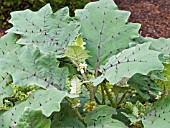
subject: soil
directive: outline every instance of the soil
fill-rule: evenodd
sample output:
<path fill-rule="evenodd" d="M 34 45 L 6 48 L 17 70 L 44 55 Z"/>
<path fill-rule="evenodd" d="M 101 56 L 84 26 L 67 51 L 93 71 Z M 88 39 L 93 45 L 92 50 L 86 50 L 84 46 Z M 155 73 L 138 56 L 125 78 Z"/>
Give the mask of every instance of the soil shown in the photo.
<path fill-rule="evenodd" d="M 0 30 L 0 37 L 4 35 L 4 31 L 1 27 Z"/>
<path fill-rule="evenodd" d="M 134 22 L 142 24 L 142 26 L 140 31 L 141 35 L 146 37 L 147 36 L 155 38 L 163 37 L 168 38 L 170 38 L 170 0 L 115 0 L 116 3 L 121 10 L 126 10 L 131 12 L 131 16 L 130 17 L 129 22 Z M 1 37 L 4 33 L 4 31 L 1 27 L 0 29 L 0 35 Z"/>
<path fill-rule="evenodd" d="M 146 37 L 147 36 L 155 38 L 163 37 L 168 38 L 170 38 L 170 0 L 115 0 L 116 3 L 121 10 L 126 10 L 131 12 L 131 15 L 129 20 L 130 22 L 134 22 L 142 24 L 142 26 L 140 31 L 141 35 Z"/>

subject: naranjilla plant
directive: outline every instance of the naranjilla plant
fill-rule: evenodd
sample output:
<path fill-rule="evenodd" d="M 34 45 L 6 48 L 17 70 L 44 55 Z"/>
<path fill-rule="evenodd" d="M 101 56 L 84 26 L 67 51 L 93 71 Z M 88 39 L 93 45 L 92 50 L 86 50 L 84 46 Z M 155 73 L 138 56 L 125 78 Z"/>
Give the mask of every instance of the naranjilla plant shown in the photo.
<path fill-rule="evenodd" d="M 36 12 L 28 10 L 12 12 L 10 22 L 13 26 L 11 29 L 7 30 L 7 34 L 0 38 L 0 127 L 3 128 L 85 128 L 124 128 L 130 127 L 135 128 L 159 128 L 161 124 L 163 128 L 168 128 L 170 125 L 169 119 L 170 115 L 170 97 L 168 93 L 170 84 L 170 39 L 159 38 L 161 39 L 144 38 L 139 35 L 140 24 L 127 22 L 131 12 L 124 11 L 120 11 L 112 0 L 98 0 L 100 1 L 88 3 L 83 9 L 79 9 L 75 11 L 75 17 L 70 17 L 68 7 L 63 8 L 54 13 L 48 4 Z"/>

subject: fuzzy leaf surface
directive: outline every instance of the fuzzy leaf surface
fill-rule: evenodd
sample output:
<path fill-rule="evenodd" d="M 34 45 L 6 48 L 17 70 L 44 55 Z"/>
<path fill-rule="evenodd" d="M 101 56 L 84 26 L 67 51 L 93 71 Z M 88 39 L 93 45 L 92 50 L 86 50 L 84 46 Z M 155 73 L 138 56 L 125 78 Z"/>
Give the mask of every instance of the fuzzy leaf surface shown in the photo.
<path fill-rule="evenodd" d="M 85 49 L 84 44 L 85 46 L 86 42 L 83 42 L 83 39 L 81 35 L 80 35 L 76 38 L 75 43 L 76 45 L 82 47 L 80 48 Z"/>
<path fill-rule="evenodd" d="M 88 117 L 85 117 L 85 122 L 87 122 L 91 120 L 92 119 L 96 120 L 101 116 L 106 116 L 110 114 L 117 114 L 116 109 L 110 107 L 105 105 L 101 105 L 99 106 L 95 109 L 92 111 L 88 113 L 87 114 L 86 116 Z"/>
<path fill-rule="evenodd" d="M 12 81 L 9 75 L 10 74 L 4 73 L 2 72 L 4 71 L 0 71 L 0 107 L 3 103 L 3 98 L 8 97 L 13 95 L 13 91 L 12 87 L 7 84 Z"/>
<path fill-rule="evenodd" d="M 153 50 L 159 51 L 165 55 L 166 56 L 170 56 L 170 38 L 162 38 L 156 39 L 149 37 L 144 37 L 140 36 L 140 37 L 135 39 L 136 44 L 133 45 L 136 45 L 137 43 L 140 44 L 148 42 L 152 42 L 151 43 L 150 49 L 155 49 Z"/>
<path fill-rule="evenodd" d="M 136 119 L 135 117 L 131 115 L 127 115 L 125 114 L 132 122 L 136 122 L 137 121 L 142 120 L 142 124 L 143 123 L 145 128 L 160 128 L 160 124 L 162 128 L 169 128 L 170 124 L 169 118 L 170 116 L 170 95 L 169 95 L 165 98 L 166 97 L 159 99 L 161 100 L 157 101 L 150 111 L 146 114 L 145 114 L 143 118 Z"/>
<path fill-rule="evenodd" d="M 0 124 L 1 128 L 5 128 L 12 127 L 19 122 L 19 119 L 24 111 L 24 110 L 26 107 L 30 107 L 35 110 L 41 110 L 43 115 L 47 116 L 48 117 L 50 116 L 52 112 L 61 110 L 60 109 L 60 104 L 63 99 L 67 94 L 66 92 L 58 91 L 57 89 L 53 88 L 54 89 L 43 90 L 39 90 L 37 91 L 33 94 L 24 102 L 16 106 L 10 110 L 7 111 L 0 116 Z"/>
<path fill-rule="evenodd" d="M 139 44 L 135 46 L 125 50 L 116 55 L 113 56 L 109 58 L 108 62 L 103 66 L 102 66 L 100 70 L 102 73 L 102 75 L 97 78 L 93 81 L 96 86 L 106 78 L 111 84 L 114 84 L 120 81 L 124 77 L 131 78 L 134 74 L 139 73 L 145 75 L 147 75 L 150 71 L 155 70 L 162 70 L 163 68 L 163 66 L 158 57 L 158 56 L 160 53 L 156 51 L 150 50 L 149 51 L 149 47 L 150 43 L 147 43 L 143 44 Z"/>
<path fill-rule="evenodd" d="M 2 67 L 5 63 L 6 57 L 10 52 L 14 52 L 18 47 L 15 43 L 15 42 L 17 38 L 18 37 L 14 34 L 9 33 L 4 36 L 0 38 L 0 67 Z M 10 75 L 2 70 L 0 70 L 0 107 L 3 103 L 3 98 L 6 97 L 11 96 L 13 94 L 13 90 L 12 90 L 11 86 L 10 86 L 7 84 L 13 80 L 10 78 Z"/>
<path fill-rule="evenodd" d="M 79 9 L 75 11 L 75 16 L 78 20 L 80 22 L 81 26 L 80 32 L 81 32 L 85 42 L 86 42 L 86 49 L 91 53 L 88 55 L 93 56 L 87 60 L 88 64 L 94 69 L 92 70 L 98 70 L 100 66 L 100 65 L 104 64 L 109 57 L 116 54 L 124 49 L 128 47 L 128 45 L 132 38 L 137 37 L 138 37 L 138 31 L 141 25 L 133 23 L 128 23 L 128 19 L 130 14 L 130 12 L 117 10 L 117 7 L 113 1 L 114 0 L 100 0 L 100 1 L 88 3 L 85 7 L 84 9 Z"/>
<path fill-rule="evenodd" d="M 6 32 L 10 32 L 22 35 L 21 36 L 21 37 L 17 42 L 18 44 L 29 45 L 33 45 L 39 48 L 41 51 L 46 53 L 51 52 L 55 52 L 56 56 L 61 57 L 64 55 L 64 52 L 67 45 L 71 45 L 75 38 L 78 34 L 79 29 L 79 25 L 78 23 L 73 21 L 73 20 L 69 15 L 69 11 L 68 7 L 63 8 L 58 11 L 55 13 L 53 13 L 51 8 L 49 4 L 48 4 L 42 8 L 38 11 L 37 12 L 33 12 L 30 10 L 19 11 L 13 12 L 11 14 L 11 19 L 9 22 L 13 24 L 13 27 Z"/>
<path fill-rule="evenodd" d="M 16 52 L 12 54 L 9 54 L 7 58 L 3 60 L 5 61 L 5 63 L 2 67 L 3 71 L 5 71 L 12 75 L 14 84 L 19 85 L 36 85 L 41 87 L 46 88 L 53 86 L 57 87 L 58 89 L 62 90 L 65 88 L 66 80 L 66 79 L 68 75 L 68 69 L 66 68 L 60 68 L 58 67 L 59 63 L 53 54 L 48 54 L 44 55 L 36 48 L 30 46 L 27 46 L 23 47 Z"/>
<path fill-rule="evenodd" d="M 123 123 L 117 120 L 111 118 L 112 114 L 116 114 L 116 109 L 112 108 L 108 106 L 102 105 L 104 106 L 99 106 L 94 110 L 88 113 L 86 116 L 84 120 L 87 125 L 88 128 L 97 128 L 95 127 L 100 128 L 127 128 Z"/>
<path fill-rule="evenodd" d="M 161 38 L 157 39 L 155 39 L 147 37 L 146 40 L 152 42 L 150 47 L 155 50 L 158 51 L 159 51 L 165 55 L 166 56 L 170 56 L 170 39 Z"/>
<path fill-rule="evenodd" d="M 77 128 L 83 128 L 85 127 L 82 122 L 79 121 L 73 109 L 67 104 L 61 104 L 61 108 L 60 112 L 56 113 L 52 113 L 55 115 L 53 115 L 53 119 L 51 124 L 51 128 L 74 128 L 72 127 Z"/>
<path fill-rule="evenodd" d="M 65 52 L 65 53 L 67 56 L 68 57 L 72 60 L 78 63 L 85 62 L 86 59 L 89 58 L 89 54 L 88 56 L 89 51 L 85 50 L 84 50 L 79 46 L 68 46 Z"/>
<path fill-rule="evenodd" d="M 159 92 L 161 92 L 161 88 L 152 80 L 148 77 L 140 74 L 135 74 L 134 76 L 129 79 L 128 84 L 131 87 L 136 90 L 139 95 L 144 99 L 147 100 L 150 98 L 150 95 L 159 95 Z"/>
<path fill-rule="evenodd" d="M 24 112 L 21 116 L 19 120 L 19 123 L 16 124 L 15 128 L 50 128 L 51 123 L 50 119 L 48 119 L 43 115 L 42 114 L 41 110 L 34 110 L 31 108 L 24 108 L 27 110 L 24 110 Z"/>
<path fill-rule="evenodd" d="M 0 38 L 0 67 L 5 64 L 5 61 L 3 61 L 7 59 L 6 58 L 9 53 L 11 53 L 15 52 L 18 47 L 20 46 L 16 44 L 17 36 L 16 34 L 9 33 L 5 35 Z"/>
<path fill-rule="evenodd" d="M 164 70 L 161 72 L 157 72 L 157 74 L 151 74 L 156 76 L 153 77 L 153 78 L 156 83 L 164 89 L 164 88 L 169 91 L 170 89 L 170 61 L 169 63 L 170 59 L 167 59 L 169 60 L 165 63 L 164 64 Z"/>
<path fill-rule="evenodd" d="M 109 115 L 105 117 L 100 117 L 96 120 L 95 121 L 93 120 L 89 123 L 88 121 L 88 128 L 128 128 L 124 123 L 118 120 L 114 119 L 111 118 L 111 115 Z"/>

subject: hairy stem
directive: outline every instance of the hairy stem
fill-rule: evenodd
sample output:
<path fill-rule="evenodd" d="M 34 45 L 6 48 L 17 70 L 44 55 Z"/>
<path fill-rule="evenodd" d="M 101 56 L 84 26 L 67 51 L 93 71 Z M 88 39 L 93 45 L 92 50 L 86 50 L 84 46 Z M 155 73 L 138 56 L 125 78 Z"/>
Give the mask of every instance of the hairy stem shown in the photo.
<path fill-rule="evenodd" d="M 113 101 L 111 94 L 109 92 L 107 87 L 106 86 L 105 84 L 104 86 L 103 86 L 106 93 L 110 102 L 112 107 L 115 108 L 116 106 L 114 102 Z"/>
<path fill-rule="evenodd" d="M 90 84 L 88 87 L 89 87 L 90 97 L 90 101 L 94 101 L 95 94 L 94 93 L 93 88 Z"/>
<path fill-rule="evenodd" d="M 79 120 L 86 126 L 86 123 L 85 123 L 83 118 L 78 110 L 77 106 L 75 109 L 74 107 L 74 110 Z"/>
<path fill-rule="evenodd" d="M 104 86 L 105 85 L 101 84 L 101 88 L 102 98 L 102 103 L 104 106 L 105 102 L 105 95 L 104 90 Z"/>
<path fill-rule="evenodd" d="M 73 108 L 75 112 L 75 113 L 80 121 L 85 125 L 86 128 L 86 123 L 85 123 L 83 118 L 78 110 L 78 108 L 76 107 L 74 108 Z M 71 104 L 72 104 L 72 101 L 67 97 L 65 98 L 68 103 Z"/>
<path fill-rule="evenodd" d="M 115 94 L 115 102 L 116 108 L 118 105 L 118 98 L 119 94 Z"/>
<path fill-rule="evenodd" d="M 86 88 L 89 90 L 90 94 L 90 101 L 94 101 L 95 97 L 94 89 L 93 86 L 92 86 L 89 84 L 87 84 Z M 87 80 L 87 77 L 85 73 L 82 73 L 83 79 L 86 80 Z"/>
<path fill-rule="evenodd" d="M 94 98 L 96 102 L 98 105 L 102 105 L 102 103 L 98 100 L 96 96 Z"/>
<path fill-rule="evenodd" d="M 117 106 L 119 106 L 125 98 L 127 93 L 128 93 L 128 89 L 127 91 L 125 91 L 118 103 Z"/>

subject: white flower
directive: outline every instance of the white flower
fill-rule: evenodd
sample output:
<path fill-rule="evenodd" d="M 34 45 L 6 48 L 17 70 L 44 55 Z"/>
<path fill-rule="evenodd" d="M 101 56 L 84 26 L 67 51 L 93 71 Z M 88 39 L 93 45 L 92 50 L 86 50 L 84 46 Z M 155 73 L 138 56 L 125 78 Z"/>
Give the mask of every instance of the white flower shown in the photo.
<path fill-rule="evenodd" d="M 87 64 L 84 62 L 85 63 L 80 63 L 79 66 L 81 68 L 85 68 L 86 69 L 87 68 Z"/>
<path fill-rule="evenodd" d="M 87 64 L 85 62 L 84 63 L 80 63 L 79 66 L 78 72 L 79 71 L 82 73 L 80 74 L 84 74 L 85 70 L 86 72 Z"/>

